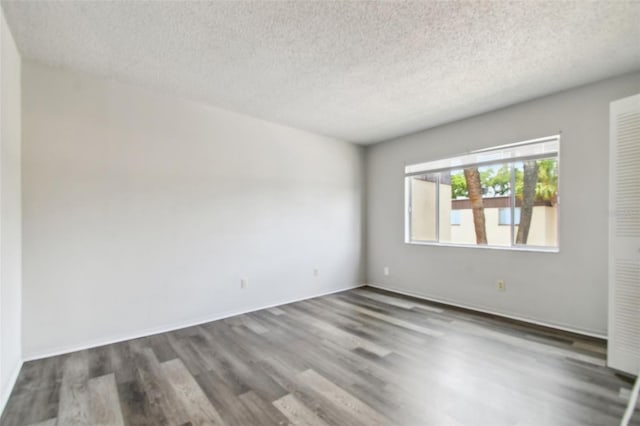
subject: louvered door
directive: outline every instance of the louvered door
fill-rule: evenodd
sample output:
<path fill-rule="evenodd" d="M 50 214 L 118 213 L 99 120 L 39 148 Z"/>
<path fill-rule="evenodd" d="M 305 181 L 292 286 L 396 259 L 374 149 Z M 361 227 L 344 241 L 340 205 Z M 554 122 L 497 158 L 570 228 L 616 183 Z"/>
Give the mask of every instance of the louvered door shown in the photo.
<path fill-rule="evenodd" d="M 640 95 L 630 97 L 612 102 L 610 108 L 610 213 L 609 236 L 609 305 L 608 338 L 608 366 L 636 375 L 640 369 Z"/>

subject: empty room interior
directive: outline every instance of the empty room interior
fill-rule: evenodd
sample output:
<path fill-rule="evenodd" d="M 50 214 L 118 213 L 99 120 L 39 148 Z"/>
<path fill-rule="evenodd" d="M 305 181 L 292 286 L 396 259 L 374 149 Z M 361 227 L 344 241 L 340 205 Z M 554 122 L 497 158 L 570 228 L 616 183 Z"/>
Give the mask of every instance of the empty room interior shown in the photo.
<path fill-rule="evenodd" d="M 405 425 L 640 425 L 640 27 L 640 1 L 56 1 L 0 0 L 0 426 L 108 425 Z"/>

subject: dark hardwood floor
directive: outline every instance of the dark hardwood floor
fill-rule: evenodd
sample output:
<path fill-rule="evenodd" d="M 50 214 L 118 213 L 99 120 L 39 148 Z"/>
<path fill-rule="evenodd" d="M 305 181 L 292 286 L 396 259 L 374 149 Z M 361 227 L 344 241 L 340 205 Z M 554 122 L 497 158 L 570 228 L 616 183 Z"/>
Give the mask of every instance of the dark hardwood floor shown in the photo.
<path fill-rule="evenodd" d="M 25 363 L 2 418 L 2 426 L 42 424 L 47 425 L 342 425 L 618 425 L 621 419 L 632 383 L 605 367 L 605 342 L 371 289 L 361 288 L 162 334 Z M 631 424 L 640 425 L 640 410 L 636 410 Z"/>

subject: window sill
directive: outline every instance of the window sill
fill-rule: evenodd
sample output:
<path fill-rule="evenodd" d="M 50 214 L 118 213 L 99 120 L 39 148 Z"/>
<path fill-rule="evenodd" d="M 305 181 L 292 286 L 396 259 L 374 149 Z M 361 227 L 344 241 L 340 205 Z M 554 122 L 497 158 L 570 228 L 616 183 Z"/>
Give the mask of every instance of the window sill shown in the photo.
<path fill-rule="evenodd" d="M 540 252 L 545 253 L 559 253 L 559 247 L 547 247 L 533 246 L 529 247 L 525 246 L 504 246 L 486 245 L 466 244 L 444 243 L 421 241 L 405 241 L 405 244 L 413 245 L 426 246 L 456 247 L 463 248 L 484 249 L 508 251 Z"/>

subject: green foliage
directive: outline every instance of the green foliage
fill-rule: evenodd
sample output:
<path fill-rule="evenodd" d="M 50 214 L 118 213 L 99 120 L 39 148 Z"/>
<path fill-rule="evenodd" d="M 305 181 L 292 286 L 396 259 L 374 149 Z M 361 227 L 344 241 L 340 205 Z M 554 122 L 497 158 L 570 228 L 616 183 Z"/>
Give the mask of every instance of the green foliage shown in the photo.
<path fill-rule="evenodd" d="M 466 180 L 462 171 L 458 172 L 460 173 L 451 174 L 451 179 L 452 199 L 463 198 L 468 197 L 468 192 L 467 187 Z"/>
<path fill-rule="evenodd" d="M 493 167 L 488 167 L 480 171 L 482 187 L 485 193 L 484 197 L 494 197 L 510 195 L 511 177 L 509 168 L 507 164 L 503 164 L 499 168 Z M 557 162 L 555 159 L 538 160 L 538 177 L 536 185 L 536 200 L 554 202 L 557 196 L 557 185 L 558 181 Z M 465 178 L 462 170 L 451 172 L 451 181 L 452 199 L 465 198 L 469 197 Z M 515 181 L 516 197 L 522 199 L 523 181 L 523 173 L 522 166 L 515 163 L 519 166 L 515 169 Z"/>
<path fill-rule="evenodd" d="M 499 169 L 489 168 L 482 172 L 481 173 L 481 181 L 484 189 L 486 188 L 486 196 L 504 196 L 510 194 L 510 184 L 511 176 L 509 168 L 507 164 L 503 164 Z"/>
<path fill-rule="evenodd" d="M 538 173 L 535 194 L 535 201 L 546 201 L 554 203 L 556 201 L 557 193 L 558 176 L 557 169 L 557 161 L 554 159 L 545 159 L 541 160 L 538 160 Z M 516 197 L 522 200 L 523 180 L 523 171 L 518 169 L 516 176 Z"/>
<path fill-rule="evenodd" d="M 558 180 L 557 161 L 550 159 L 546 159 L 538 161 L 538 180 L 536 186 L 536 199 L 554 202 L 556 201 Z"/>

